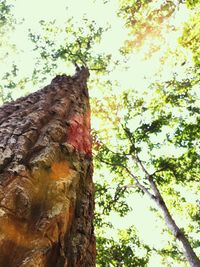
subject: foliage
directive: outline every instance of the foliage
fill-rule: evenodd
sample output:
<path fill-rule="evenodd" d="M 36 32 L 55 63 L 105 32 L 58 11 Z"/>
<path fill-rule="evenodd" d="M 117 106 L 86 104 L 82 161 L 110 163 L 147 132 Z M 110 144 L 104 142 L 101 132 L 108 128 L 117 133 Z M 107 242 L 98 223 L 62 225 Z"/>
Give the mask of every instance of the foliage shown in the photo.
<path fill-rule="evenodd" d="M 36 67 L 33 73 L 33 79 L 37 81 L 39 80 L 38 73 L 39 73 L 40 78 L 42 73 L 42 80 L 45 80 L 46 73 L 50 73 L 52 75 L 59 69 L 59 65 L 62 61 L 66 65 L 71 63 L 79 65 L 87 66 L 91 70 L 98 72 L 105 72 L 107 68 L 109 60 L 111 59 L 111 55 L 107 55 L 103 53 L 96 53 L 94 49 L 95 46 L 100 43 L 102 33 L 107 30 L 102 28 L 96 25 L 95 21 L 90 21 L 84 17 L 82 22 L 85 26 L 84 28 L 79 26 L 72 18 L 69 18 L 64 25 L 57 25 L 55 20 L 47 22 L 43 20 L 40 21 L 41 29 L 41 33 L 34 33 L 30 28 L 29 36 L 34 45 L 34 50 L 38 52 Z"/>
<path fill-rule="evenodd" d="M 134 229 L 135 228 L 131 228 L 126 230 L 122 230 L 118 232 L 119 240 L 117 241 L 112 238 L 106 238 L 101 236 L 97 237 L 97 266 L 102 267 L 109 267 L 113 266 L 118 267 L 129 267 L 140 266 L 142 267 L 147 266 L 149 255 L 150 250 L 148 246 L 146 246 L 140 242 Z M 142 255 L 140 257 L 137 253 Z"/>
<path fill-rule="evenodd" d="M 167 27 L 167 30 L 173 30 L 173 27 L 168 22 L 171 16 L 175 11 L 177 7 L 174 1 L 150 1 L 144 0 L 126 1 L 120 0 L 120 9 L 119 13 L 126 21 L 126 26 L 130 29 L 129 40 L 127 40 L 123 49 L 121 50 L 125 53 L 129 52 L 133 49 L 140 48 L 149 37 L 164 40 L 163 33 L 163 26 Z M 155 53 L 159 47 L 152 43 L 151 48 Z"/>
<path fill-rule="evenodd" d="M 98 137 L 101 141 L 101 134 L 103 142 L 98 149 L 96 159 L 109 166 L 111 172 L 114 172 L 118 179 L 119 187 L 126 190 L 131 187 L 135 187 L 135 192 L 149 193 L 151 188 L 147 178 L 145 176 L 151 175 L 158 186 L 164 197 L 174 216 L 185 216 L 185 209 L 192 210 L 194 214 L 198 214 L 198 205 L 193 203 L 189 207 L 182 191 L 184 187 L 194 187 L 189 189 L 195 193 L 195 188 L 199 180 L 199 168 L 200 162 L 198 142 L 199 138 L 199 112 L 197 104 L 197 96 L 194 92 L 192 82 L 183 80 L 179 82 L 175 80 L 164 82 L 166 83 L 151 85 L 151 93 L 154 87 L 154 94 L 151 101 L 135 97 L 135 93 L 131 91 L 124 92 L 121 98 L 126 109 L 125 115 L 120 118 L 121 124 L 114 128 L 112 134 L 117 136 L 118 143 L 113 147 L 112 143 L 100 132 Z M 188 234 L 194 234 L 198 232 L 197 228 L 192 225 L 193 218 L 189 212 L 187 216 L 188 223 L 185 227 Z M 173 253 L 169 254 L 175 259 Z"/>
<path fill-rule="evenodd" d="M 0 1 L 0 57 L 1 61 L 5 63 L 5 60 L 8 56 L 9 52 L 15 48 L 15 45 L 9 41 L 9 37 L 8 35 L 14 28 L 14 23 L 16 22 L 12 15 L 12 5 L 9 5 L 6 0 L 2 0 L 4 1 Z M 5 92 L 5 87 L 4 87 L 1 82 L 0 89 L 0 101 L 4 102 L 7 100 L 12 100 L 10 92 L 6 93 Z M 1 79 L 6 80 L 10 74 L 10 72 L 6 72 Z M 13 85 L 11 81 L 7 87 L 7 88 L 11 88 Z M 14 73 L 14 68 L 17 66 L 13 66 L 13 71 Z"/>
<path fill-rule="evenodd" d="M 185 47 L 191 50 L 193 55 L 194 62 L 196 67 L 199 67 L 200 65 L 200 49 L 198 43 L 199 45 L 200 39 L 200 24 L 199 20 L 200 4 L 198 5 L 197 5 L 194 11 L 194 15 L 191 16 L 189 20 L 185 25 L 184 29 L 183 34 L 180 38 L 180 43 Z"/>
<path fill-rule="evenodd" d="M 176 26 L 172 23 L 171 19 L 179 10 L 185 3 L 188 8 L 195 9 L 197 8 L 196 15 L 196 20 L 197 26 L 193 20 L 194 27 L 189 23 L 190 27 L 193 28 L 193 35 L 199 36 L 198 33 L 199 29 L 198 22 L 198 18 L 199 10 L 198 12 L 199 1 L 197 0 L 193 1 L 189 0 L 169 1 L 158 1 L 138 0 L 130 1 L 119 0 L 120 6 L 119 14 L 126 21 L 126 25 L 129 30 L 129 38 L 125 42 L 124 47 L 122 47 L 121 51 L 126 54 L 131 52 L 136 49 L 140 49 L 145 43 L 150 43 L 148 49 L 148 54 L 151 55 L 155 53 L 160 49 L 160 45 L 165 45 L 165 35 L 170 32 L 176 31 Z M 185 29 L 185 31 L 189 31 L 189 29 Z M 198 44 L 198 41 L 193 43 Z"/>
<path fill-rule="evenodd" d="M 109 167 L 111 172 L 116 174 L 119 182 L 122 177 L 121 189 L 133 187 L 135 188 L 134 192 L 138 192 L 137 187 L 140 183 L 139 191 L 144 193 L 144 186 L 146 191 L 150 189 L 143 166 L 151 174 L 172 213 L 175 218 L 186 218 L 186 223 L 180 225 L 184 226 L 184 230 L 190 237 L 191 244 L 197 244 L 199 224 L 197 216 L 198 212 L 198 198 L 197 193 L 199 189 L 198 183 L 199 179 L 199 166 L 200 162 L 198 141 L 199 139 L 199 104 L 198 92 L 199 84 L 198 61 L 198 30 L 197 13 L 195 10 L 194 14 L 185 26 L 182 36 L 179 40 L 180 44 L 190 49 L 193 54 L 194 62 L 194 66 L 189 65 L 185 75 L 179 78 L 176 72 L 171 80 L 167 80 L 163 82 L 158 81 L 150 85 L 149 90 L 142 97 L 138 97 L 139 93 L 132 90 L 124 90 L 121 96 L 117 95 L 113 100 L 115 104 L 110 110 L 110 100 L 104 98 L 102 102 L 98 104 L 105 113 L 104 118 L 109 125 L 111 121 L 116 125 L 109 128 L 109 133 L 104 129 L 95 134 L 98 140 L 97 153 L 96 159 L 102 163 L 102 167 L 106 162 Z M 173 264 L 176 262 L 183 263 L 183 255 L 177 247 L 177 244 L 170 239 L 168 248 L 161 249 L 159 253 L 163 256 L 163 264 Z M 132 47 L 141 46 L 141 41 L 145 41 L 145 36 L 140 36 L 140 31 L 137 36 L 137 30 L 142 26 L 135 21 L 133 26 L 129 25 L 136 34 Z M 188 190 L 194 194 L 195 201 L 191 202 L 186 192 Z M 134 5 L 134 12 L 139 12 L 140 6 Z M 147 11 L 146 6 L 149 3 L 143 3 L 142 8 Z M 117 141 L 114 146 L 112 140 L 114 135 Z M 126 15 L 132 16 L 130 11 L 125 10 Z M 122 115 L 115 110 L 123 110 Z M 101 111 L 97 110 L 96 117 Z M 178 252 L 180 257 L 177 257 L 177 248 Z M 129 23 L 133 22 L 129 18 Z M 188 212 L 186 216 L 186 209 Z M 119 97 L 121 102 L 118 101 Z"/>
<path fill-rule="evenodd" d="M 6 0 L 1 0 L 0 5 L 0 34 L 2 38 L 3 33 L 4 35 L 9 29 L 14 27 L 14 23 L 15 21 L 13 17 L 12 18 L 11 8 L 12 10 L 12 5 L 8 4 Z M 3 44 L 3 40 L 1 39 L 0 44 L 1 47 Z"/>
<path fill-rule="evenodd" d="M 19 61 L 15 58 L 22 53 L 21 47 L 17 47 L 15 43 L 12 38 L 12 36 L 15 31 L 17 27 L 23 23 L 23 18 L 19 21 L 16 19 L 13 13 L 13 4 L 9 4 L 7 0 L 2 0 L 0 3 L 0 58 L 2 63 L 6 68 L 1 69 L 0 74 L 1 79 L 0 90 L 0 104 L 10 101 L 14 100 L 13 92 L 20 89 L 25 89 L 28 81 L 30 81 L 29 77 L 19 77 L 20 68 L 19 65 Z"/>

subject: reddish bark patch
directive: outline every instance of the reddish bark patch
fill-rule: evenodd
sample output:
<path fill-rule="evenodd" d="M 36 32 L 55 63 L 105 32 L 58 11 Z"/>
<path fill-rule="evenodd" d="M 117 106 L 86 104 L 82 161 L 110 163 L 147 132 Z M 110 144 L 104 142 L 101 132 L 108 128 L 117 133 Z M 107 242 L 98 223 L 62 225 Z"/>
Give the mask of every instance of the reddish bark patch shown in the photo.
<path fill-rule="evenodd" d="M 91 156 L 92 154 L 92 144 L 90 132 L 90 115 L 88 111 L 87 113 L 83 114 L 76 114 L 72 117 L 70 121 L 70 125 L 68 129 L 68 133 L 67 142 L 73 146 L 75 147 L 75 149 L 82 153 L 86 154 L 84 155 Z"/>

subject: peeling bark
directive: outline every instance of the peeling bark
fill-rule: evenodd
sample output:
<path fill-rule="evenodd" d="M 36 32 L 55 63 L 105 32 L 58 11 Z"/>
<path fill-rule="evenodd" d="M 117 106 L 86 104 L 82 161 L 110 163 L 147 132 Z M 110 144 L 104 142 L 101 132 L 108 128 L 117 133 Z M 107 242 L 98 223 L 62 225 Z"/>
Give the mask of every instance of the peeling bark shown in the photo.
<path fill-rule="evenodd" d="M 93 231 L 94 189 L 92 178 L 92 161 L 90 127 L 90 112 L 88 94 L 86 82 L 89 75 L 87 68 L 83 68 L 71 77 L 64 75 L 55 77 L 50 84 L 41 90 L 11 103 L 3 105 L 0 109 L 0 266 L 5 267 L 63 267 L 95 267 L 95 239 Z"/>

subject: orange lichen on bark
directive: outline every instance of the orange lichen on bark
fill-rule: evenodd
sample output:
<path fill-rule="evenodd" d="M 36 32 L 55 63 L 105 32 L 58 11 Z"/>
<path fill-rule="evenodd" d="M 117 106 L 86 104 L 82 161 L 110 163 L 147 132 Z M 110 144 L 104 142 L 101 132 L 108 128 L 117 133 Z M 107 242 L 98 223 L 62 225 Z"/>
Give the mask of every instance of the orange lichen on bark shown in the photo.
<path fill-rule="evenodd" d="M 71 176 L 72 172 L 72 171 L 69 164 L 67 160 L 62 160 L 64 161 L 56 162 L 52 163 L 51 167 L 51 171 L 50 175 L 51 179 L 58 180 L 63 178 L 67 178 Z"/>

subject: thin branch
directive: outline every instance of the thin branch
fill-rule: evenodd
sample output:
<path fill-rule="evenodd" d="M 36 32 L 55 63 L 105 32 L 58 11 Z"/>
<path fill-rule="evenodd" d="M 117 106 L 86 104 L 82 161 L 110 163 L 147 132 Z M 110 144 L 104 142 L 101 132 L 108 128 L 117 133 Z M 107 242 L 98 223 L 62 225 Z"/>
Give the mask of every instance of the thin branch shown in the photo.
<path fill-rule="evenodd" d="M 137 154 L 135 155 L 137 156 L 133 156 L 133 160 L 134 158 L 135 160 L 139 165 L 143 171 L 146 175 L 147 179 L 148 180 L 155 195 L 157 199 L 160 199 L 160 201 L 163 201 L 162 197 L 153 179 L 153 175 L 149 173 L 144 165 Z"/>
<path fill-rule="evenodd" d="M 133 157 L 138 163 L 142 169 L 145 174 L 149 177 L 150 177 L 150 175 L 146 168 L 145 167 L 140 159 L 136 153 L 136 156 Z"/>
<path fill-rule="evenodd" d="M 84 66 L 87 66 L 86 62 L 85 62 L 81 56 L 77 53 L 77 54 L 72 53 L 71 49 L 68 47 L 66 49 L 66 54 L 67 52 L 70 56 L 78 58 L 82 63 Z"/>
<path fill-rule="evenodd" d="M 100 68 L 89 68 L 89 70 L 94 71 L 102 71 L 107 69 L 104 67 Z"/>
<path fill-rule="evenodd" d="M 136 186 L 141 189 L 142 192 L 147 194 L 151 199 L 155 199 L 155 196 L 149 192 L 149 190 L 139 182 L 138 178 L 125 166 L 122 164 L 117 164 L 106 161 L 101 159 L 102 162 L 109 165 L 113 166 L 117 166 L 122 168 L 132 177 L 135 182 L 135 186 Z"/>

